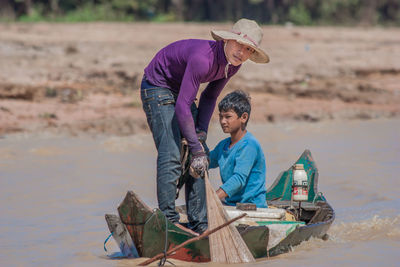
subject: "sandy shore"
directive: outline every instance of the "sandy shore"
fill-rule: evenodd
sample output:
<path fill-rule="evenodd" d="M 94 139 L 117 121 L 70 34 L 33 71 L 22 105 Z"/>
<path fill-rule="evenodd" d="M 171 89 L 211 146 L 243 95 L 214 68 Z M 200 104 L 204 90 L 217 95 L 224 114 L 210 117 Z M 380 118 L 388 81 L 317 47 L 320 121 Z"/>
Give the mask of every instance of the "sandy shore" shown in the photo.
<path fill-rule="evenodd" d="M 159 49 L 173 41 L 188 38 L 210 39 L 209 30 L 230 28 L 229 24 L 157 24 L 139 23 L 123 24 L 119 23 L 53 24 L 0 24 L 0 133 L 49 131 L 76 134 L 82 133 L 124 135 L 145 131 L 147 127 L 139 96 L 138 88 L 143 69 Z M 400 28 L 317 28 L 264 26 L 264 40 L 263 47 L 271 56 L 271 63 L 264 66 L 248 62 L 230 82 L 222 95 L 239 88 L 249 91 L 253 100 L 252 119 L 258 122 L 303 121 L 315 122 L 329 120 L 343 120 L 400 117 Z"/>

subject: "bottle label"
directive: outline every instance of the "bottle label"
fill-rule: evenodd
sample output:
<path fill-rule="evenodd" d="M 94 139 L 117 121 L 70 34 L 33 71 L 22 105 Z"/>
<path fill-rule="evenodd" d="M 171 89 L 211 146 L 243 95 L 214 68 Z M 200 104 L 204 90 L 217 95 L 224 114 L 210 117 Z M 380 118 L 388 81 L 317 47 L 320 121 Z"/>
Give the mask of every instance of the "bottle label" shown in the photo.
<path fill-rule="evenodd" d="M 299 188 L 298 187 L 294 187 L 293 194 L 294 195 L 299 195 L 299 189 L 298 191 Z"/>
<path fill-rule="evenodd" d="M 307 197 L 308 195 L 308 190 L 305 188 L 303 188 L 302 192 L 303 190 L 302 195 Z"/>

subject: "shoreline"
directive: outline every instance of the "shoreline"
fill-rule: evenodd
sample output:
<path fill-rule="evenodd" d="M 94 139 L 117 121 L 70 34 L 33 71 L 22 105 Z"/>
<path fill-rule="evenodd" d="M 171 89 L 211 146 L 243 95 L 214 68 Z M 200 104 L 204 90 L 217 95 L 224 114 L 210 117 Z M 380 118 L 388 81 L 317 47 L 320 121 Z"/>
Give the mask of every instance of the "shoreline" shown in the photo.
<path fill-rule="evenodd" d="M 30 24 L 0 24 L 0 59 L 0 135 L 12 133 L 49 131 L 62 134 L 78 135 L 82 133 L 124 136 L 148 131 L 146 119 L 142 108 L 138 89 L 143 69 L 159 49 L 173 41 L 190 38 L 210 39 L 209 29 L 231 27 L 227 24 L 169 23 L 165 24 L 143 23 Z M 259 123 L 272 123 L 302 121 L 314 123 L 333 120 L 364 120 L 400 117 L 400 61 L 396 57 L 400 52 L 400 28 L 295 27 L 275 26 L 263 26 L 264 35 L 263 48 L 271 55 L 271 63 L 262 65 L 246 62 L 238 74 L 234 76 L 219 97 L 239 88 L 248 92 L 252 98 L 252 108 L 251 121 Z M 149 32 L 156 36 L 149 41 Z M 212 120 L 217 121 L 216 111 Z"/>

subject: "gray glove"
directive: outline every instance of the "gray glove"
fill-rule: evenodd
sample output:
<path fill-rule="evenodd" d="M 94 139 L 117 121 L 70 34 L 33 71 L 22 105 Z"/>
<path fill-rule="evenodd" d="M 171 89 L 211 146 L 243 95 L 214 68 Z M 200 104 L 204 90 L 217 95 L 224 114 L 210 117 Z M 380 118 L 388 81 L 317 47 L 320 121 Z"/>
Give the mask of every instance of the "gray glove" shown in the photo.
<path fill-rule="evenodd" d="M 204 175 L 208 168 L 208 159 L 206 153 L 202 151 L 200 151 L 192 155 L 192 157 L 189 172 L 192 177 L 197 178 L 204 177 Z"/>

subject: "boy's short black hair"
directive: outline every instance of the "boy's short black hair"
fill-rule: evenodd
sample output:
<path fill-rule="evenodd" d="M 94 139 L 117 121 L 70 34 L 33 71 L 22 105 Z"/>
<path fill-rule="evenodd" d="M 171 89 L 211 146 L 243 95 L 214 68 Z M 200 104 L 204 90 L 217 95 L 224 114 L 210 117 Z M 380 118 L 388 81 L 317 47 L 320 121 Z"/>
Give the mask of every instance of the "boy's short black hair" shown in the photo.
<path fill-rule="evenodd" d="M 251 111 L 250 95 L 245 92 L 241 90 L 236 90 L 226 95 L 218 104 L 219 112 L 223 111 L 225 112 L 231 110 L 232 110 L 239 116 L 237 117 L 241 117 L 244 112 L 248 113 L 248 118 L 245 124 L 246 127 L 249 120 Z"/>

